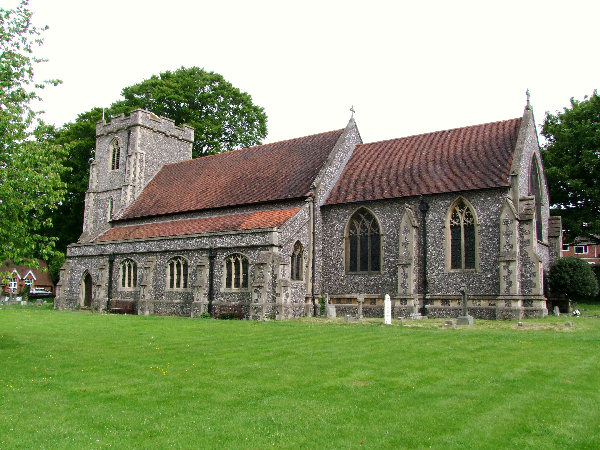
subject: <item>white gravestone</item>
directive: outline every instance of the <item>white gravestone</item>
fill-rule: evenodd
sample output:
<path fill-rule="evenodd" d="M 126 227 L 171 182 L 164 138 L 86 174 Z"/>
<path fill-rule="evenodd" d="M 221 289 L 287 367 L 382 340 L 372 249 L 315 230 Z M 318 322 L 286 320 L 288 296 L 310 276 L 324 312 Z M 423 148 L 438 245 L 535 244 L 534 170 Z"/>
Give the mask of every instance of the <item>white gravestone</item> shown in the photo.
<path fill-rule="evenodd" d="M 391 325 L 392 321 L 391 300 L 389 294 L 385 294 L 384 305 L 384 324 L 389 325 Z"/>

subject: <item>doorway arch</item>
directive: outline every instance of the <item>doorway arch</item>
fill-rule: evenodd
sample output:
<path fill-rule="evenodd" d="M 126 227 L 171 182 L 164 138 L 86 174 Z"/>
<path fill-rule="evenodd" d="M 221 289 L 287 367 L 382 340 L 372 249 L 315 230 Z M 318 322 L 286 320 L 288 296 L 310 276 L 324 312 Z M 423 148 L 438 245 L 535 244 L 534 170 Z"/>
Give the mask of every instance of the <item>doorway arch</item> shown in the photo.
<path fill-rule="evenodd" d="M 92 299 L 93 287 L 92 278 L 88 271 L 84 275 L 82 282 L 82 307 L 91 307 Z"/>

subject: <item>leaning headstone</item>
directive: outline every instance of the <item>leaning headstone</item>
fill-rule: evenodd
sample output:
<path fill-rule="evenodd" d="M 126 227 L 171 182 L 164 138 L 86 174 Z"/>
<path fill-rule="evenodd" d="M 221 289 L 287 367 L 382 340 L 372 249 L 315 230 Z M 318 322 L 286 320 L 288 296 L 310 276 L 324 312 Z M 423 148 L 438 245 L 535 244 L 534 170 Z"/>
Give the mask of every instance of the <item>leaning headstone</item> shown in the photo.
<path fill-rule="evenodd" d="M 560 316 L 560 311 L 559 306 L 555 306 L 553 312 L 555 316 Z"/>
<path fill-rule="evenodd" d="M 393 324 L 392 323 L 391 301 L 389 294 L 385 294 L 384 305 L 384 324 L 389 325 Z"/>

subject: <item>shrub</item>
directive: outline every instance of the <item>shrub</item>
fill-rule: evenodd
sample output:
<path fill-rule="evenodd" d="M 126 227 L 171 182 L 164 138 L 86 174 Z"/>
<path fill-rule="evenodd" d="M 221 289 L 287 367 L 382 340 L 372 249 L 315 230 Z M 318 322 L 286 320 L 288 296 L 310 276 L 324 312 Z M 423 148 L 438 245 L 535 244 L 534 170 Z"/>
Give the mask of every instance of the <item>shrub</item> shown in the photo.
<path fill-rule="evenodd" d="M 556 260 L 550 268 L 549 281 L 550 290 L 555 294 L 564 294 L 570 299 L 576 301 L 588 301 L 593 300 L 597 293 L 599 288 L 598 283 L 590 265 L 585 261 L 576 257 L 567 257 Z"/>
<path fill-rule="evenodd" d="M 595 265 L 591 266 L 595 275 L 597 282 L 599 286 L 599 291 L 597 295 L 596 296 L 596 301 L 599 302 L 600 302 L 600 265 Z"/>

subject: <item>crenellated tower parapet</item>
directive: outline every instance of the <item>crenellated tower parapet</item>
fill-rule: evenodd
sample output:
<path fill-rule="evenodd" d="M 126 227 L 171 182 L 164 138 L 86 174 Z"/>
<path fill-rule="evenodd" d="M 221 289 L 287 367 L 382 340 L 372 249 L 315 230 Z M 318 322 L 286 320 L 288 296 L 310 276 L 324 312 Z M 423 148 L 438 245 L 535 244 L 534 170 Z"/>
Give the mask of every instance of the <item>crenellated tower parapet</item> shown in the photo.
<path fill-rule="evenodd" d="M 140 109 L 136 109 L 128 115 L 122 114 L 116 116 L 112 116 L 108 121 L 99 121 L 96 126 L 96 137 L 114 134 L 127 129 L 133 126 L 139 126 L 174 138 L 193 143 L 194 129 L 188 125 L 176 126 L 174 120 L 167 118 L 158 116 L 148 111 Z"/>

